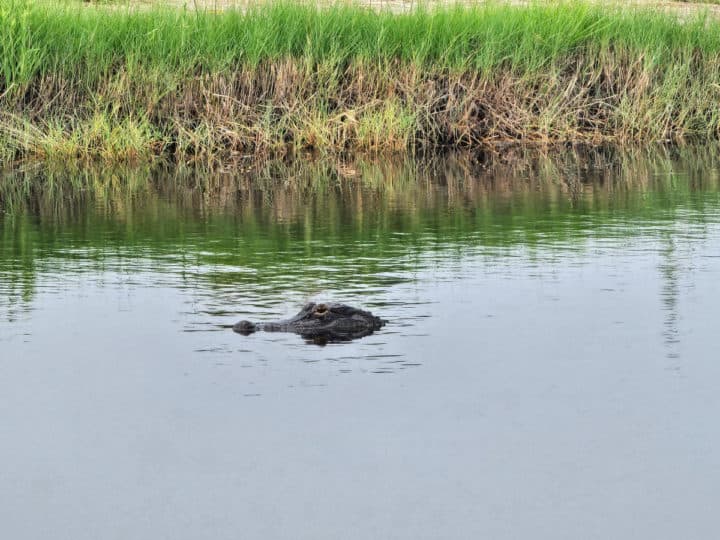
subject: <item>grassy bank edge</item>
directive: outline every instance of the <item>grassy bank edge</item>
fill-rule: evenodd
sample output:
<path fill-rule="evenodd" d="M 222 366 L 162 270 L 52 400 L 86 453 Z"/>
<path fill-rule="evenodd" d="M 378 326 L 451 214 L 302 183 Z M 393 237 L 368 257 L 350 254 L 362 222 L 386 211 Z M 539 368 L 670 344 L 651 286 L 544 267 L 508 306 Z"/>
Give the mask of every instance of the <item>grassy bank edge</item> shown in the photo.
<path fill-rule="evenodd" d="M 247 155 L 268 156 L 307 150 L 328 154 L 355 152 L 383 153 L 443 147 L 483 147 L 511 143 L 548 144 L 563 142 L 616 143 L 718 138 L 720 131 L 720 24 L 703 16 L 680 22 L 671 16 L 646 10 L 610 8 L 580 2 L 512 7 L 501 3 L 394 14 L 341 3 L 319 10 L 307 4 L 279 3 L 239 12 L 193 12 L 159 7 L 141 11 L 80 6 L 72 2 L 32 3 L 25 0 L 0 0 L 0 160 L 33 159 L 151 160 L 159 157 L 179 161 L 224 161 Z"/>

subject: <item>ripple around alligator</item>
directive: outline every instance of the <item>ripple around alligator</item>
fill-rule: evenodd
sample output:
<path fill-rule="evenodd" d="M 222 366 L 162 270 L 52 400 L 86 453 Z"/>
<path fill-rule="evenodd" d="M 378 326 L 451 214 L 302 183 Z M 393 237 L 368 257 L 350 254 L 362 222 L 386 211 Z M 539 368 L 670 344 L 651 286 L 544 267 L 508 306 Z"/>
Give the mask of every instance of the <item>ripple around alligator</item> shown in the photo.
<path fill-rule="evenodd" d="M 367 538 L 388 530 L 408 538 L 709 538 L 717 522 L 707 503 L 720 497 L 720 463 L 714 448 L 720 439 L 713 413 L 720 404 L 715 344 L 720 268 L 720 168 L 716 149 L 688 148 L 626 154 L 609 149 L 484 164 L 452 157 L 442 162 L 362 165 L 372 180 L 341 178 L 335 164 L 311 163 L 285 183 L 279 166 L 252 179 L 162 170 L 123 184 L 104 181 L 104 173 L 81 171 L 69 176 L 50 171 L 8 175 L 0 185 L 0 406 L 2 417 L 0 531 L 13 538 L 198 538 L 212 530 L 213 537 Z M 364 307 L 390 321 L 382 330 L 355 342 L 310 346 L 295 334 L 236 335 L 226 327 L 240 319 L 271 320 L 292 315 L 307 300 L 333 300 Z"/>

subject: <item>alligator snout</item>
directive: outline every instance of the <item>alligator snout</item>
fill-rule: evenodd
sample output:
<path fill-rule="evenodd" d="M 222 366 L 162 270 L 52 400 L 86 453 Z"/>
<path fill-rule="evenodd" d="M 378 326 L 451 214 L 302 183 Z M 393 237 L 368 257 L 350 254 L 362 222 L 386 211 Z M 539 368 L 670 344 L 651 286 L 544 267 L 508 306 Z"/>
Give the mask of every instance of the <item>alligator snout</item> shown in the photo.
<path fill-rule="evenodd" d="M 249 335 L 257 330 L 257 326 L 256 324 L 246 320 L 242 320 L 237 323 L 233 326 L 233 330 L 238 333 L 245 335 Z"/>

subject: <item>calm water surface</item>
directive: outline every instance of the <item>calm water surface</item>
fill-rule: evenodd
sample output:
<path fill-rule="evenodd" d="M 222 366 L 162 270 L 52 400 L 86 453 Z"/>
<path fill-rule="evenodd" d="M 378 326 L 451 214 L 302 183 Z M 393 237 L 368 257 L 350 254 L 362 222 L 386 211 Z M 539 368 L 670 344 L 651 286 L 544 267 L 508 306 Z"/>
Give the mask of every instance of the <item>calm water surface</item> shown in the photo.
<path fill-rule="evenodd" d="M 249 174 L 202 174 L 188 171 L 20 172 L 4 175 L 0 185 L 0 537 L 10 539 L 414 539 L 704 539 L 718 536 L 720 487 L 720 367 L 717 344 L 720 297 L 720 155 L 701 148 L 634 155 L 608 151 L 544 158 L 516 156 L 485 165 L 454 159 L 435 163 L 271 165 Z M 225 327 L 240 319 L 269 320 L 293 314 L 307 300 L 336 300 L 370 309 L 390 321 L 383 330 L 358 341 L 319 347 L 291 334 L 237 335 Z"/>

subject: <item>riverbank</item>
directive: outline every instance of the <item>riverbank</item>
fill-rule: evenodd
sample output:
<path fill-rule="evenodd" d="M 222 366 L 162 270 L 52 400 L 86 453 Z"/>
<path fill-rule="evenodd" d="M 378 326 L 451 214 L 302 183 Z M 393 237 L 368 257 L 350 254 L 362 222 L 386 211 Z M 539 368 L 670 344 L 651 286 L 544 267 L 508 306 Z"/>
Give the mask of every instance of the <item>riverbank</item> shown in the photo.
<path fill-rule="evenodd" d="M 147 161 L 156 160 L 217 162 L 306 151 L 327 154 L 351 152 L 388 153 L 443 148 L 476 148 L 507 144 L 604 143 L 639 143 L 720 137 L 720 23 L 702 15 L 682 18 L 643 9 L 625 10 L 575 2 L 558 5 L 451 7 L 400 14 L 338 4 L 319 10 L 312 6 L 282 3 L 214 13 L 158 7 L 139 9 L 81 5 L 75 2 L 31 3 L 21 0 L 0 0 L 0 157 L 4 162 L 32 158 L 59 160 Z"/>

